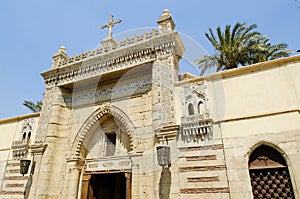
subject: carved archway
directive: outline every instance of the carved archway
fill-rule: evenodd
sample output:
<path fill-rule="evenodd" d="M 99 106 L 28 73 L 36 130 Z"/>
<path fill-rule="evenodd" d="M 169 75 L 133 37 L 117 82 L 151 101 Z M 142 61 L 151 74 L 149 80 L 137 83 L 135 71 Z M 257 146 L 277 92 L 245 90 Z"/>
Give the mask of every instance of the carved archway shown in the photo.
<path fill-rule="evenodd" d="M 89 117 L 84 123 L 82 126 L 79 130 L 73 143 L 70 160 L 71 159 L 81 159 L 80 154 L 83 144 L 84 141 L 87 135 L 90 131 L 91 129 L 96 123 L 107 115 L 109 115 L 113 116 L 115 120 L 119 123 L 123 131 L 128 135 L 129 139 L 130 147 L 130 151 L 132 151 L 134 146 L 133 143 L 134 127 L 132 123 L 126 114 L 116 107 L 112 106 L 103 106 L 98 109 L 92 114 Z"/>

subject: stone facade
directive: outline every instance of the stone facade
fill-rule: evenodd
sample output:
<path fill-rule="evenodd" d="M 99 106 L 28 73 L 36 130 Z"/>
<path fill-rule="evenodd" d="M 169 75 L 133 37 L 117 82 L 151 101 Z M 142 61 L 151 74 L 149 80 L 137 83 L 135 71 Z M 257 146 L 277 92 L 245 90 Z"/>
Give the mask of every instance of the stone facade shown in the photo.
<path fill-rule="evenodd" d="M 53 57 L 52 69 L 42 73 L 46 85 L 46 89 L 41 113 L 13 118 L 0 121 L 1 142 L 0 157 L 0 171 L 1 187 L 0 198 L 33 198 L 38 199 L 71 198 L 97 198 L 101 196 L 117 198 L 158 198 L 163 199 L 172 198 L 220 198 L 224 199 L 259 198 L 261 194 L 274 194 L 280 195 L 289 194 L 289 198 L 298 198 L 300 193 L 300 155 L 299 151 L 300 145 L 300 87 L 298 81 L 300 77 L 300 56 L 290 57 L 221 72 L 202 77 L 194 77 L 188 74 L 179 75 L 179 62 L 185 50 L 178 33 L 174 32 L 175 24 L 169 12 L 166 9 L 158 20 L 158 29 L 123 41 L 114 41 L 112 37 L 106 38 L 102 47 L 74 57 L 67 56 L 65 47 L 61 47 Z M 269 169 L 275 170 L 285 168 L 289 175 L 276 176 L 291 180 L 284 184 L 277 183 L 280 190 L 271 189 L 276 180 L 268 180 L 260 193 L 255 182 L 263 182 L 265 176 L 255 180 L 250 174 Z M 160 146 L 168 147 L 170 162 L 163 168 L 159 166 L 156 149 Z M 22 177 L 19 173 L 19 159 L 31 159 L 31 164 L 28 174 Z M 265 145 L 278 152 L 281 161 L 258 150 Z"/>

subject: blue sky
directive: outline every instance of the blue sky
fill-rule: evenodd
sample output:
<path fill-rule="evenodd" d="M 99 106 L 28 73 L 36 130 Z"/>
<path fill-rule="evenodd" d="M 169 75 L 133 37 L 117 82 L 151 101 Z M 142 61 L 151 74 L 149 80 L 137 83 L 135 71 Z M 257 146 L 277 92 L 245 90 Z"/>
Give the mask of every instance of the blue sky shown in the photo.
<path fill-rule="evenodd" d="M 94 49 L 107 34 L 107 30 L 101 30 L 100 26 L 106 23 L 110 14 L 114 15 L 116 19 L 122 19 L 122 23 L 114 27 L 113 32 L 115 34 L 133 29 L 147 27 L 157 27 L 156 21 L 165 8 L 169 9 L 176 24 L 176 30 L 191 38 L 205 49 L 208 53 L 213 54 L 213 49 L 204 35 L 210 27 L 214 29 L 219 25 L 223 27 L 228 24 L 234 24 L 238 22 L 246 22 L 250 24 L 257 24 L 259 31 L 269 36 L 272 43 L 287 43 L 291 50 L 300 49 L 300 0 L 254 0 L 250 1 L 232 0 L 201 1 L 197 0 L 181 1 L 159 0 L 143 1 L 139 0 L 117 1 L 91 0 L 87 1 L 77 0 L 54 0 L 48 1 L 28 0 L 24 1 L 18 0 L 1 0 L 0 5 L 0 25 L 1 29 L 0 36 L 0 88 L 1 92 L 0 105 L 0 119 L 31 113 L 22 104 L 24 100 L 36 101 L 41 100 L 45 87 L 40 73 L 51 68 L 52 56 L 64 44 L 70 57 L 93 48 Z"/>

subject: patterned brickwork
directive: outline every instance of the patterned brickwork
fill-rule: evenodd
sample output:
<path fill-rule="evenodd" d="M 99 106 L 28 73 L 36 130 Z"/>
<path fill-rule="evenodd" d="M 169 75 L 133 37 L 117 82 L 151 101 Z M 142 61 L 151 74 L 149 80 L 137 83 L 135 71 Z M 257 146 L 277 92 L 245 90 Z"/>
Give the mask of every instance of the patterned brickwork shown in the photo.
<path fill-rule="evenodd" d="M 7 164 L 6 171 L 5 170 L 2 186 L 0 193 L 0 198 L 15 199 L 23 199 L 24 197 L 25 186 L 27 182 L 28 178 L 28 176 L 22 176 L 20 173 L 20 166 L 19 161 L 14 160 L 10 160 Z"/>

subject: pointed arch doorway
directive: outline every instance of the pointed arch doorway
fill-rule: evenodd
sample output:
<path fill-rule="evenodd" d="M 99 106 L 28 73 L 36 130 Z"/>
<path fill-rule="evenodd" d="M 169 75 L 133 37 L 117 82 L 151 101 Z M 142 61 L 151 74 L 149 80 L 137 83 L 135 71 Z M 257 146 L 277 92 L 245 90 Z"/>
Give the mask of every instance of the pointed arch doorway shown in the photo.
<path fill-rule="evenodd" d="M 126 120 L 120 118 L 120 116 L 110 110 L 112 109 L 104 109 L 101 113 L 99 110 L 96 114 L 97 121 L 95 123 L 95 114 L 91 118 L 92 124 L 88 121 L 85 125 L 89 127 L 88 132 L 83 125 L 84 133 L 77 135 L 81 138 L 80 145 L 77 145 L 78 156 L 85 160 L 86 164 L 81 175 L 81 184 L 79 189 L 80 193 L 79 195 L 81 199 L 131 199 L 131 160 L 129 153 L 132 148 L 131 135 L 127 127 L 124 123 Z M 101 114 L 101 118 L 97 116 Z"/>

